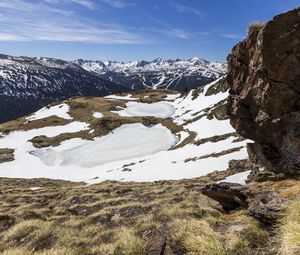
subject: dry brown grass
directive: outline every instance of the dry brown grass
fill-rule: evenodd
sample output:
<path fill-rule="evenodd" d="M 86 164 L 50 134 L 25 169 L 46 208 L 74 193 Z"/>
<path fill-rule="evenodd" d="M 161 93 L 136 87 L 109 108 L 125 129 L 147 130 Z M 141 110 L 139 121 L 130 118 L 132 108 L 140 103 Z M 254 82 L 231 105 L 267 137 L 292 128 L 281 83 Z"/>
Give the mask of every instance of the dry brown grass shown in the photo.
<path fill-rule="evenodd" d="M 206 183 L 223 178 L 226 173 L 216 173 L 192 180 L 170 181 L 165 181 L 149 183 L 128 183 L 109 181 L 94 185 L 87 186 L 79 183 L 40 179 L 32 180 L 10 179 L 0 179 L 1 190 L 0 203 L 0 219 L 7 219 L 0 222 L 0 253 L 12 255 L 25 254 L 35 255 L 56 254 L 125 254 L 146 254 L 153 236 L 157 229 L 163 226 L 167 229 L 168 235 L 166 250 L 182 254 L 190 252 L 195 252 L 207 254 L 229 254 L 232 249 L 230 245 L 224 244 L 224 233 L 216 228 L 220 223 L 233 224 L 238 220 L 222 219 L 218 203 L 201 194 L 201 187 Z M 35 191 L 29 189 L 34 185 L 42 188 Z M 246 237 L 242 235 L 237 240 L 244 243 Z"/>
<path fill-rule="evenodd" d="M 287 209 L 285 215 L 281 221 L 279 228 L 278 243 L 279 241 L 279 254 L 286 255 L 293 255 L 300 254 L 300 198 L 299 196 L 294 200 L 293 200 Z"/>

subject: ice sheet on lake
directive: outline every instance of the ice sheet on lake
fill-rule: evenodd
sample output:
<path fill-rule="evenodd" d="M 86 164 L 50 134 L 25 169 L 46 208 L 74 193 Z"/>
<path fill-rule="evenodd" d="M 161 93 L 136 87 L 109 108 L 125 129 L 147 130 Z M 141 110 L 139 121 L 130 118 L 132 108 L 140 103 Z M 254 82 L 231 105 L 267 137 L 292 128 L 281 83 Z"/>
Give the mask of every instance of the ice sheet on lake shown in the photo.
<path fill-rule="evenodd" d="M 166 102 L 159 102 L 148 104 L 149 103 L 128 102 L 125 109 L 118 111 L 113 111 L 121 116 L 150 116 L 162 118 L 166 118 L 170 117 L 174 114 L 175 110 L 173 106 L 170 104 Z"/>
<path fill-rule="evenodd" d="M 146 127 L 141 124 L 128 124 L 116 129 L 108 135 L 98 138 L 93 141 L 88 141 L 83 144 L 76 147 L 58 152 L 52 149 L 37 150 L 32 153 L 40 158 L 47 166 L 60 165 L 75 165 L 83 167 L 92 167 L 104 164 L 105 163 L 148 155 L 161 151 L 165 151 L 172 147 L 177 141 L 176 137 L 166 128 L 161 125 L 157 125 L 152 127 Z"/>

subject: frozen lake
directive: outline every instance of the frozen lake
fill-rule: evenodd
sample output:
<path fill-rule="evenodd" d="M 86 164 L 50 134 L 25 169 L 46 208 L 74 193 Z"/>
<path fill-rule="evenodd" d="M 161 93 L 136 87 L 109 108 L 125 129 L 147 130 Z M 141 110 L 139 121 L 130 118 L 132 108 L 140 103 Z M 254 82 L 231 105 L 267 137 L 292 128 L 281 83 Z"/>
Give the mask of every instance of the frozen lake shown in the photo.
<path fill-rule="evenodd" d="M 33 151 L 32 153 L 41 159 L 48 166 L 60 165 L 64 166 L 71 165 L 75 165 L 83 167 L 95 167 L 110 162 L 143 156 L 156 153 L 160 151 L 166 151 L 173 146 L 177 142 L 177 138 L 166 128 L 160 125 L 158 125 L 151 127 L 146 127 L 141 124 L 129 124 L 121 126 L 105 136 L 98 138 L 93 141 L 83 141 L 83 145 L 78 145 L 72 148 L 66 150 L 58 151 L 51 149 L 44 149 Z"/>
<path fill-rule="evenodd" d="M 166 102 L 159 102 L 148 104 L 149 103 L 128 102 L 125 109 L 119 111 L 115 111 L 115 113 L 117 113 L 121 116 L 151 116 L 161 118 L 167 118 L 172 116 L 175 112 L 175 111 L 174 107 L 170 104 Z"/>

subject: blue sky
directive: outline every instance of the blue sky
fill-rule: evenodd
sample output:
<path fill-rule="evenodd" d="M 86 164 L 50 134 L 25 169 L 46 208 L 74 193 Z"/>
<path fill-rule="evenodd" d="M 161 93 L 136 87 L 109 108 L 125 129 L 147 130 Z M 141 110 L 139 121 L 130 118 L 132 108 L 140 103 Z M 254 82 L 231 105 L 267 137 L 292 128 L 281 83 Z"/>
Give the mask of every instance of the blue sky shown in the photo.
<path fill-rule="evenodd" d="M 44 56 L 66 59 L 74 59 L 81 58 L 85 59 L 118 60 L 124 61 L 145 59 L 150 60 L 157 57 L 186 59 L 196 56 L 212 60 L 225 61 L 227 55 L 234 45 L 245 37 L 248 24 L 254 21 L 267 21 L 275 15 L 300 6 L 300 0 L 0 0 L 0 53 L 13 55 Z"/>

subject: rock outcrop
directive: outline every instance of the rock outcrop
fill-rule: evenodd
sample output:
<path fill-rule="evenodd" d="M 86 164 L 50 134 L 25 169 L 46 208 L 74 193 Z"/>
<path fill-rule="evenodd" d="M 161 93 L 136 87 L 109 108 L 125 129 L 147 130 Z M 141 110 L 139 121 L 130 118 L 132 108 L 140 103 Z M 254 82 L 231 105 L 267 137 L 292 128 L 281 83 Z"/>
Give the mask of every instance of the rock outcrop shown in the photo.
<path fill-rule="evenodd" d="M 277 190 L 269 189 L 261 190 L 250 195 L 248 199 L 249 205 L 248 209 L 248 214 L 256 218 L 265 223 L 269 224 L 273 224 L 277 222 L 277 220 L 281 218 L 288 202 L 287 199 L 283 198 Z"/>
<path fill-rule="evenodd" d="M 234 210 L 238 208 L 247 208 L 248 206 L 247 197 L 248 199 L 247 189 L 243 186 L 239 184 L 233 183 L 222 182 L 220 183 L 216 183 L 205 186 L 202 191 L 203 194 L 219 202 L 222 207 L 225 211 L 229 211 Z"/>
<path fill-rule="evenodd" d="M 228 58 L 228 82 L 231 89 L 228 104 L 228 113 L 232 124 L 240 135 L 255 141 L 256 142 L 248 145 L 249 156 L 269 171 L 294 175 L 300 173 L 300 8 L 299 8 L 275 17 L 263 26 L 254 25 L 249 27 L 249 33 L 246 39 L 235 46 Z"/>
<path fill-rule="evenodd" d="M 219 202 L 223 209 L 223 210 L 227 212 L 238 209 L 246 209 L 248 214 L 256 218 L 262 222 L 268 224 L 272 224 L 276 223 L 278 219 L 282 216 L 284 209 L 287 205 L 287 201 L 277 190 L 273 189 L 260 189 L 252 188 L 235 183 L 222 182 L 207 185 L 203 188 L 202 193 L 207 196 Z"/>

